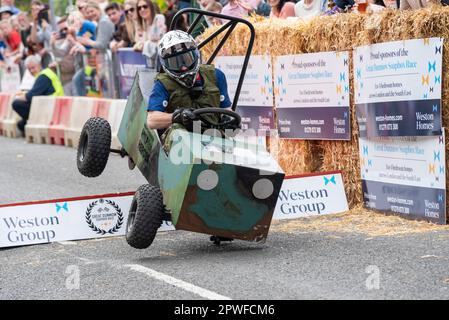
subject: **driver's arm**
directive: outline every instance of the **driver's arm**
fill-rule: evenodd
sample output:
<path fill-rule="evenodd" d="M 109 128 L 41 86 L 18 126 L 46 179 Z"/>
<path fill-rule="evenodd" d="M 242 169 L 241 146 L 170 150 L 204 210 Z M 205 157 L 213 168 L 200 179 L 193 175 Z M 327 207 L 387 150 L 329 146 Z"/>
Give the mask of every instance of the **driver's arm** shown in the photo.
<path fill-rule="evenodd" d="M 164 129 L 169 127 L 172 123 L 172 113 L 168 113 L 159 111 L 148 111 L 147 122 L 147 126 L 151 129 Z"/>

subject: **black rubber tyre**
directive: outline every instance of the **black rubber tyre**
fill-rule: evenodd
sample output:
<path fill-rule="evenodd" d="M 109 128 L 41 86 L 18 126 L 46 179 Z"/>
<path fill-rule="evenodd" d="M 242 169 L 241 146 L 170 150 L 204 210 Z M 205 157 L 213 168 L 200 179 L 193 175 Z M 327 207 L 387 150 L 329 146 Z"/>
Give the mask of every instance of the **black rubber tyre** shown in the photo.
<path fill-rule="evenodd" d="M 163 221 L 164 213 L 163 199 L 162 194 L 159 188 L 151 185 L 142 185 L 137 190 L 132 201 L 126 228 L 126 239 L 129 245 L 137 249 L 143 249 L 147 248 L 152 244 L 157 232 Z"/>
<path fill-rule="evenodd" d="M 111 127 L 107 120 L 96 117 L 94 118 L 90 118 L 84 125 L 80 137 L 77 154 L 77 166 L 80 173 L 87 177 L 97 177 L 102 173 L 106 166 L 110 152 L 111 142 Z"/>

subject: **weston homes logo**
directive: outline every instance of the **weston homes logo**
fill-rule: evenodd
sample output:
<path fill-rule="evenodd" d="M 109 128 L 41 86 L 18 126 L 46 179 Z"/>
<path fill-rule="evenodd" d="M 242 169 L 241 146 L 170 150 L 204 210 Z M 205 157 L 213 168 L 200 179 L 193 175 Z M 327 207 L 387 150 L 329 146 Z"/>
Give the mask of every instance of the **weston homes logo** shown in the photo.
<path fill-rule="evenodd" d="M 319 215 L 343 212 L 348 210 L 348 206 L 342 178 L 340 172 L 333 172 L 331 173 L 286 178 L 283 183 L 275 210 L 274 219 L 289 219 L 315 215 Z"/>

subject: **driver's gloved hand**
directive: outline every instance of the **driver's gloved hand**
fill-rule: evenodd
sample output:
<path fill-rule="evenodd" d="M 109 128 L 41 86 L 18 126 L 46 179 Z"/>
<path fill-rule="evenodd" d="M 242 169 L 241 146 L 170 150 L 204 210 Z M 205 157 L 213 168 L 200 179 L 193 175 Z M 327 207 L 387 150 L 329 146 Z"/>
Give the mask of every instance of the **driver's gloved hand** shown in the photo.
<path fill-rule="evenodd" d="M 172 117 L 172 123 L 178 123 L 183 125 L 186 129 L 191 131 L 193 127 L 193 121 L 198 120 L 196 115 L 193 113 L 194 109 L 182 108 L 178 108 L 173 112 Z"/>
<path fill-rule="evenodd" d="M 227 125 L 226 124 L 225 129 L 233 129 L 231 130 L 241 129 L 241 123 L 237 123 L 239 124 L 230 121 L 235 120 L 234 118 L 229 116 L 225 114 L 222 114 L 221 117 L 221 123 L 225 122 L 229 122 L 231 123 Z"/>

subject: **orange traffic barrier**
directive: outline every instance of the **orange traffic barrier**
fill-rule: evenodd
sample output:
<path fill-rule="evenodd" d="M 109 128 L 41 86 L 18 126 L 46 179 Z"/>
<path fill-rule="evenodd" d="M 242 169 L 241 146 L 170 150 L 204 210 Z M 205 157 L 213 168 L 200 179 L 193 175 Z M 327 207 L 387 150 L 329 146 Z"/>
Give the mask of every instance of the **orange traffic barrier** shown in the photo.
<path fill-rule="evenodd" d="M 34 96 L 32 100 L 29 117 L 27 123 L 25 127 L 26 138 L 27 142 L 34 143 L 40 143 L 44 144 L 50 142 L 49 135 L 49 126 L 52 121 L 56 102 L 56 97 L 50 96 Z"/>
<path fill-rule="evenodd" d="M 66 144 L 65 143 L 65 130 L 68 124 L 70 119 L 73 101 L 74 99 L 70 97 L 57 97 L 55 102 L 55 106 L 52 118 L 50 125 L 48 129 L 48 139 L 47 143 L 62 145 Z"/>

